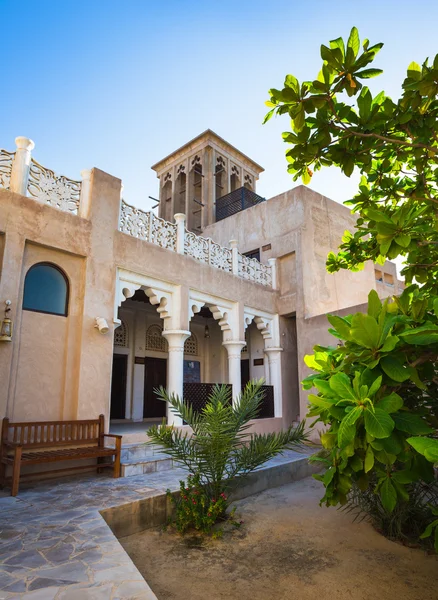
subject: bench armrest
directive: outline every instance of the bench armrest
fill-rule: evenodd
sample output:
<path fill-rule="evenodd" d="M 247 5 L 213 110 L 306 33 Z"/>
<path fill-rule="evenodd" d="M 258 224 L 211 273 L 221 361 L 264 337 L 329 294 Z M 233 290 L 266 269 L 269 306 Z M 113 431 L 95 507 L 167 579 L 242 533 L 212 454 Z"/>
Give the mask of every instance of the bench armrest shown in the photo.
<path fill-rule="evenodd" d="M 19 442 L 18 442 L 5 441 L 1 444 L 7 447 L 14 448 L 21 446 L 23 445 Z"/>
<path fill-rule="evenodd" d="M 107 433 L 109 434 L 101 434 L 101 437 L 110 437 L 116 439 L 122 439 L 123 436 L 118 434 L 111 434 Z"/>

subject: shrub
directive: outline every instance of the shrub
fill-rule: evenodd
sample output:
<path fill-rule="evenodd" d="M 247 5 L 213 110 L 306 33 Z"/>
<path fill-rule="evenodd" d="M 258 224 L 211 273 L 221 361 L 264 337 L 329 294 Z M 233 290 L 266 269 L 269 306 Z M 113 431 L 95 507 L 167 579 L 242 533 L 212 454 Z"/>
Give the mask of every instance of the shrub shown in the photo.
<path fill-rule="evenodd" d="M 358 313 L 347 317 L 331 316 L 327 317 L 333 328 L 329 330 L 342 344 L 336 347 L 316 347 L 314 355 L 305 357 L 306 364 L 317 371 L 302 382 L 306 390 L 315 387 L 318 393 L 309 395 L 310 408 L 308 416 L 316 418 L 315 422 L 328 426 L 321 436 L 322 445 L 327 451 L 327 456 L 319 459 L 326 465 L 325 474 L 315 476 L 325 484 L 325 494 L 322 500 L 327 505 L 346 504 L 353 497 L 358 498 L 359 490 L 363 493 L 362 506 L 368 505 L 372 494 L 378 494 L 380 506 L 390 519 L 395 510 L 402 512 L 408 510 L 407 503 L 419 504 L 416 491 L 434 480 L 433 464 L 418 449 L 418 442 L 412 441 L 412 436 L 422 436 L 420 444 L 427 447 L 436 443 L 438 420 L 438 305 L 431 300 L 423 297 L 418 286 L 412 285 L 391 303 L 387 300 L 382 304 L 375 291 L 370 292 L 367 314 Z"/>
<path fill-rule="evenodd" d="M 218 498 L 211 497 L 200 483 L 200 477 L 197 473 L 196 475 L 189 475 L 186 482 L 180 480 L 180 496 L 172 494 L 168 489 L 167 494 L 171 501 L 175 506 L 175 526 L 180 533 L 184 533 L 189 529 L 193 528 L 203 533 L 210 533 L 217 522 L 226 519 L 226 515 L 228 504 L 228 499 L 223 491 Z"/>
<path fill-rule="evenodd" d="M 262 385 L 263 381 L 249 383 L 234 404 L 231 400 L 231 392 L 227 386 L 215 386 L 204 409 L 198 412 L 177 396 L 168 394 L 164 388 L 158 390 L 159 397 L 170 404 L 172 410 L 191 428 L 191 432 L 163 424 L 149 429 L 148 434 L 152 442 L 161 445 L 163 450 L 177 462 L 186 467 L 189 473 L 187 484 L 183 484 L 181 491 L 185 490 L 181 498 L 177 503 L 177 527 L 181 532 L 192 526 L 201 531 L 210 531 L 214 523 L 225 515 L 229 505 L 229 494 L 242 483 L 242 478 L 285 449 L 300 449 L 307 436 L 304 430 L 304 421 L 297 427 L 291 427 L 279 433 L 257 434 L 249 434 L 250 421 L 257 417 L 263 397 Z"/>

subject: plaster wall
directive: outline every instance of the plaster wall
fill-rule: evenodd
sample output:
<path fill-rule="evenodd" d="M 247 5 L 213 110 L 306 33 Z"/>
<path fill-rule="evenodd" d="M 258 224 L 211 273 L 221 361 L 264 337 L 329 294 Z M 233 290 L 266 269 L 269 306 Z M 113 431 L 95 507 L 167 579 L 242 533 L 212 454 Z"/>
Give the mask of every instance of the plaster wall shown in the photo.
<path fill-rule="evenodd" d="M 244 253 L 260 248 L 260 262 L 267 263 L 269 258 L 277 258 L 278 293 L 277 300 L 277 312 L 281 315 L 296 314 L 301 317 L 308 318 L 365 302 L 369 291 L 377 288 L 373 263 L 366 264 L 364 270 L 356 273 L 345 271 L 329 275 L 325 266 L 328 252 L 337 250 L 345 230 L 353 231 L 355 220 L 349 209 L 301 185 L 251 208 L 209 226 L 203 233 L 224 246 L 234 239 L 238 240 L 238 250 Z M 395 264 L 387 263 L 384 267 L 385 272 L 396 274 Z M 395 292 L 386 286 L 378 291 L 382 296 Z"/>
<path fill-rule="evenodd" d="M 22 298 L 25 277 L 30 267 L 41 262 L 50 262 L 59 266 L 67 276 L 70 290 L 68 312 L 67 316 L 46 314 L 25 310 L 21 311 L 16 323 L 15 335 L 20 337 L 21 342 L 15 349 L 13 377 L 11 381 L 15 400 L 9 413 L 13 420 L 47 420 L 47 415 L 56 420 L 75 418 L 77 408 L 78 378 L 78 367 L 80 355 L 84 269 L 84 259 L 67 253 L 26 243 L 22 266 L 20 293 Z"/>
<path fill-rule="evenodd" d="M 193 289 L 234 302 L 241 300 L 262 311 L 274 313 L 277 293 L 189 258 L 118 232 L 121 181 L 95 168 L 91 176 L 91 197 L 78 216 L 3 189 L 0 190 L 0 304 L 7 299 L 12 301 L 11 317 L 15 327 L 12 343 L 0 343 L 0 417 L 7 415 L 12 419 L 29 419 L 92 418 L 103 412 L 108 424 L 113 350 L 113 329 L 116 271 L 118 267 L 169 282 L 181 287 L 183 297 L 188 298 L 188 282 Z M 24 276 L 30 265 L 41 261 L 53 262 L 64 270 L 70 282 L 70 300 L 68 318 L 21 311 Z M 216 321 L 211 321 L 210 353 L 205 351 L 205 363 L 202 367 L 204 380 L 223 382 L 228 380 L 226 351 L 222 346 L 222 334 Z M 129 354 L 129 393 L 139 401 L 142 391 L 137 384 L 140 376 L 134 361 L 136 348 L 121 351 Z M 173 321 L 176 328 L 186 329 L 188 321 L 188 302 L 183 301 L 179 315 Z M 107 335 L 100 335 L 94 326 L 96 317 L 107 319 L 110 329 Z M 131 317 L 130 327 L 137 327 L 135 312 Z M 145 338 L 136 328 L 133 340 Z M 35 377 L 40 384 L 35 390 Z M 205 341 L 200 332 L 201 345 Z"/>

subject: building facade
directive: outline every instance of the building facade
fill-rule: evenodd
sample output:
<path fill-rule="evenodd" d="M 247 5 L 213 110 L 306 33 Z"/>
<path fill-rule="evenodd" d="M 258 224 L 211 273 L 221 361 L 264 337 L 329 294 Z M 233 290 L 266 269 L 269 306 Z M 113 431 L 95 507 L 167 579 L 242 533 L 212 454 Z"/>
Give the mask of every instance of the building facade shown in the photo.
<path fill-rule="evenodd" d="M 246 380 L 264 378 L 265 398 L 260 418 L 253 422 L 253 431 L 276 431 L 306 416 L 306 396 L 298 384 L 306 373 L 302 358 L 316 343 L 330 343 L 325 315 L 334 312 L 346 313 L 365 303 L 369 289 L 376 289 L 382 298 L 401 290 L 393 263 L 375 269 L 371 263 L 361 272 L 329 275 L 324 268 L 328 251 L 336 249 L 344 231 L 354 226 L 354 218 L 348 209 L 302 186 L 265 201 L 256 193 L 256 182 L 263 168 L 209 130 L 153 166 L 160 183 L 159 216 L 132 206 L 121 198 L 122 181 L 95 168 L 81 172 L 82 181 L 73 181 L 42 166 L 32 157 L 33 141 L 17 137 L 15 152 L 0 150 L 0 312 L 0 319 L 11 318 L 13 331 L 0 342 L 0 415 L 15 421 L 78 419 L 94 418 L 102 412 L 112 423 L 156 420 L 166 416 L 169 424 L 183 425 L 154 392 L 161 385 L 201 408 L 215 383 L 229 384 L 235 399 Z"/>

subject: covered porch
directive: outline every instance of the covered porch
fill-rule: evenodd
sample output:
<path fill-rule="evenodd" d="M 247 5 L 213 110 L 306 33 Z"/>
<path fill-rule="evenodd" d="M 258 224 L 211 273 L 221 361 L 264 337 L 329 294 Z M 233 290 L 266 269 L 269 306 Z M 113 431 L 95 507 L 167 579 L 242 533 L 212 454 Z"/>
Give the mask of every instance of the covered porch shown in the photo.
<path fill-rule="evenodd" d="M 182 425 L 179 418 L 168 410 L 165 403 L 158 398 L 156 391 L 160 386 L 183 397 L 197 410 L 202 410 L 216 383 L 230 385 L 230 395 L 234 400 L 250 379 L 265 379 L 264 398 L 258 420 L 281 418 L 281 373 L 279 361 L 281 349 L 274 345 L 275 315 L 258 315 L 254 310 L 221 298 L 215 298 L 189 289 L 185 290 L 186 307 L 181 300 L 181 288 L 160 282 L 147 282 L 144 276 L 130 273 L 130 282 L 126 281 L 126 273 L 121 272 L 118 281 L 118 302 L 115 322 L 110 415 L 112 432 L 126 434 L 145 432 L 150 425 L 161 422 L 164 417 L 169 424 Z M 158 286 L 169 290 L 157 290 Z M 137 283 L 133 285 L 133 277 Z"/>

